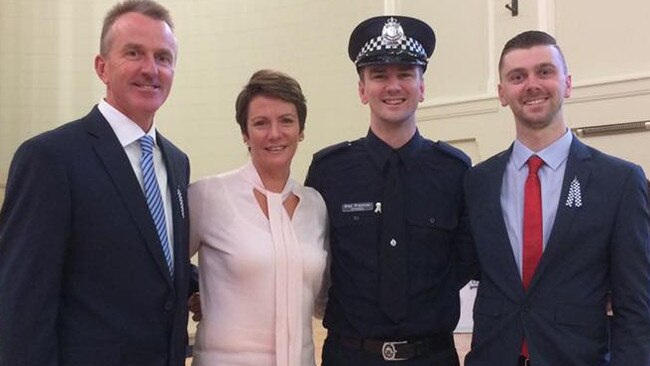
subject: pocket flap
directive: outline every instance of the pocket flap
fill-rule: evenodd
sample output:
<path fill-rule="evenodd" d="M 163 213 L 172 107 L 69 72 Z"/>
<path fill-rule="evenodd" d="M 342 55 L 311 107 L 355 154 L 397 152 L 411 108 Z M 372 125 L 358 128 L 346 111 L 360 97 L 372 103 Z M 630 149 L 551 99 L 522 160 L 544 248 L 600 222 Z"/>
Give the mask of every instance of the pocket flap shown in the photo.
<path fill-rule="evenodd" d="M 605 319 L 606 315 L 605 309 L 598 306 L 561 305 L 556 307 L 555 316 L 556 323 L 571 325 L 597 324 Z"/>
<path fill-rule="evenodd" d="M 456 227 L 457 223 L 457 219 L 455 214 L 450 214 L 450 210 L 443 212 L 438 210 L 436 206 L 419 205 L 418 207 L 411 209 L 407 216 L 407 222 L 411 225 L 450 231 Z"/>

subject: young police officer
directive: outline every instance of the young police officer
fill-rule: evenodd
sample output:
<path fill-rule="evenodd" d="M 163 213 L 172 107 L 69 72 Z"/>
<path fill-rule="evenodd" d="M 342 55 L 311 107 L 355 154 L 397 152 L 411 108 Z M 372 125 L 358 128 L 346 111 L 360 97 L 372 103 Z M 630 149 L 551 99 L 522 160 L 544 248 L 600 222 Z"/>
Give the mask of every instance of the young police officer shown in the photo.
<path fill-rule="evenodd" d="M 415 110 L 424 97 L 423 74 L 435 45 L 434 31 L 419 19 L 395 16 L 382 16 L 369 19 L 358 25 L 350 37 L 349 54 L 359 73 L 358 88 L 361 102 L 370 106 L 370 128 L 365 138 L 328 147 L 314 155 L 306 183 L 319 191 L 326 201 L 331 227 L 331 285 L 324 323 L 328 333 L 323 352 L 323 366 L 382 365 L 398 360 L 400 365 L 459 365 L 452 334 L 459 317 L 459 290 L 468 280 L 472 266 L 472 242 L 469 233 L 462 189 L 463 175 L 470 165 L 469 158 L 460 151 L 441 142 L 434 142 L 421 137 L 416 127 Z"/>

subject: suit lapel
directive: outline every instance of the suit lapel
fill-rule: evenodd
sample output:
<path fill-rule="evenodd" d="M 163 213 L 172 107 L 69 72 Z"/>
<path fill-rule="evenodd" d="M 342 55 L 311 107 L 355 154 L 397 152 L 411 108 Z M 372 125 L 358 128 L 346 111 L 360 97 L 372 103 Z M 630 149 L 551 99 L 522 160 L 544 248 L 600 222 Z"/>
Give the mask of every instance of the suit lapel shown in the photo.
<path fill-rule="evenodd" d="M 85 119 L 88 133 L 92 136 L 91 145 L 104 165 L 132 218 L 135 222 L 148 248 L 161 272 L 171 287 L 171 279 L 158 236 L 141 187 L 138 182 L 132 167 L 124 150 L 110 126 L 96 106 Z"/>
<path fill-rule="evenodd" d="M 574 221 L 575 215 L 580 208 L 573 205 L 570 207 L 567 203 L 572 183 L 575 179 L 579 183 L 581 192 L 584 193 L 588 185 L 591 173 L 590 154 L 586 146 L 582 143 L 574 135 L 569 154 L 562 185 L 562 189 L 556 215 L 550 235 L 542 257 L 534 275 L 530 287 L 530 291 L 534 288 L 536 284 L 542 276 L 548 265 L 558 254 L 563 245 L 567 245 L 564 241 L 565 236 L 572 226 Z"/>
<path fill-rule="evenodd" d="M 493 249 L 494 253 L 491 258 L 497 262 L 496 268 L 501 268 L 502 270 L 494 272 L 503 276 L 494 281 L 504 288 L 504 293 L 513 294 L 520 296 L 524 294 L 518 267 L 515 260 L 502 211 L 501 200 L 501 191 L 505 170 L 510 158 L 512 151 L 512 146 L 508 149 L 495 157 L 494 166 L 487 169 L 488 175 L 486 180 L 489 184 L 489 194 L 484 196 L 488 199 L 487 206 L 488 218 L 490 226 L 494 235 Z"/>

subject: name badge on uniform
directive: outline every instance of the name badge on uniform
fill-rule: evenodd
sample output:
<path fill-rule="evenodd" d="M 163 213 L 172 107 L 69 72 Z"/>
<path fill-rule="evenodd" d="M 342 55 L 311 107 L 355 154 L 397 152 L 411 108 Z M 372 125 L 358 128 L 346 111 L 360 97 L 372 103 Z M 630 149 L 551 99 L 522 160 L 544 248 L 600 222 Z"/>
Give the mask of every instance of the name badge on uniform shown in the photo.
<path fill-rule="evenodd" d="M 356 212 L 373 211 L 374 207 L 374 206 L 373 202 L 362 202 L 360 203 L 346 203 L 342 204 L 342 212 Z"/>

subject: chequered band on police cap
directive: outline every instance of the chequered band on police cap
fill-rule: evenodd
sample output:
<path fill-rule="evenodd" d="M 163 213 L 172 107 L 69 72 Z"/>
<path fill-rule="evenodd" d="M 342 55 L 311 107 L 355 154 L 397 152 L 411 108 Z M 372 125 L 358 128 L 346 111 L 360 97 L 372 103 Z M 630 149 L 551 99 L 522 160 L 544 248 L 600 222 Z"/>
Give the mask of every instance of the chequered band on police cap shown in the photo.
<path fill-rule="evenodd" d="M 397 49 L 407 50 L 414 54 L 426 61 L 427 57 L 424 47 L 416 40 L 410 37 L 403 36 L 396 40 L 388 40 L 383 36 L 378 36 L 366 42 L 357 56 L 355 62 L 359 61 L 363 57 L 367 54 L 382 50 L 382 49 L 386 50 Z"/>

